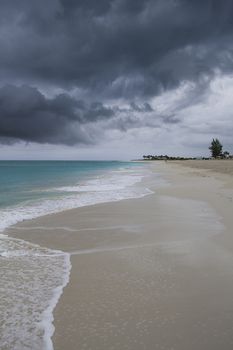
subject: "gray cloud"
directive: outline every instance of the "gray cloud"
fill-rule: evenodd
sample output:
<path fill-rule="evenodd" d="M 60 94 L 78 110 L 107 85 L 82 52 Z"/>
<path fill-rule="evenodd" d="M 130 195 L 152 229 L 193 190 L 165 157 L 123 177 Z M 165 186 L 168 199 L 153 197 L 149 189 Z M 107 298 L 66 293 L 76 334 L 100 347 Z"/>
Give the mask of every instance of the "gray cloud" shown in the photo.
<path fill-rule="evenodd" d="M 147 102 L 146 102 L 141 105 L 136 104 L 135 102 L 131 102 L 130 105 L 133 110 L 139 112 L 152 112 L 153 110 L 153 109 L 149 103 Z"/>
<path fill-rule="evenodd" d="M 233 2 L 229 0 L 166 0 L 43 0 L 36 2 L 29 0 L 2 0 L 0 6 L 0 77 L 3 86 L 0 90 L 0 142 L 12 142 L 16 140 L 32 141 L 42 143 L 62 143 L 66 144 L 85 143 L 94 143 L 99 137 L 100 127 L 115 128 L 124 131 L 134 127 L 149 126 L 157 128 L 161 125 L 175 125 L 183 122 L 177 114 L 189 106 L 199 103 L 208 91 L 209 83 L 218 70 L 224 74 L 233 72 Z M 155 96 L 178 87 L 186 81 L 194 82 L 195 88 L 183 99 L 166 111 L 159 114 L 148 101 Z M 46 90 L 60 89 L 65 92 L 49 99 L 46 94 Z M 118 101 L 123 101 L 128 106 L 124 112 L 122 106 L 117 106 Z M 73 90 L 78 91 L 76 95 L 72 94 Z"/>
<path fill-rule="evenodd" d="M 85 143 L 94 143 L 93 135 L 90 135 L 85 131 L 84 124 L 91 123 L 111 117 L 114 113 L 112 110 L 97 102 L 87 105 L 84 101 L 76 100 L 65 94 L 61 94 L 51 99 L 47 98 L 35 88 L 24 85 L 20 87 L 9 85 L 0 88 L 0 137 L 2 143 L 13 142 L 19 140 L 30 141 L 42 143 L 62 143 L 66 144 Z"/>
<path fill-rule="evenodd" d="M 217 0 L 198 1 L 182 0 L 146 0 L 142 1 L 126 0 L 101 1 L 43 0 L 38 3 L 26 0 L 20 2 L 16 0 L 10 1 L 1 1 L 1 36 L 0 41 L 1 47 L 0 68 L 3 77 L 33 80 L 39 80 L 64 86 L 79 86 L 99 94 L 116 97 L 120 96 L 153 95 L 163 88 L 167 89 L 176 85 L 183 79 L 197 79 L 202 73 L 211 74 L 216 67 L 223 69 L 232 69 L 231 51 L 233 5 L 231 0 L 225 0 L 224 3 Z"/>

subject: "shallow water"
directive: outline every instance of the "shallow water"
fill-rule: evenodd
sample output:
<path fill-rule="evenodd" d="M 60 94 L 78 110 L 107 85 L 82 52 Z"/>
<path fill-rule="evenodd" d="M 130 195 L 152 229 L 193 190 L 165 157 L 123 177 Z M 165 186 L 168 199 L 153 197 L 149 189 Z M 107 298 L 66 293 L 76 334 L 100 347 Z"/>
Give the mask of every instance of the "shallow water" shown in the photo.
<path fill-rule="evenodd" d="M 53 349 L 51 338 L 54 330 L 53 325 L 53 310 L 61 294 L 64 287 L 68 282 L 70 269 L 70 255 L 64 252 L 43 248 L 25 241 L 7 237 L 4 233 L 4 229 L 21 221 L 73 208 L 100 203 L 115 201 L 124 199 L 141 197 L 151 193 L 146 187 L 136 185 L 142 178 L 148 174 L 148 168 L 134 163 L 108 162 L 0 162 L 0 232 L 0 282 L 0 346 L 2 350 L 15 349 L 19 350 L 30 349 Z"/>
<path fill-rule="evenodd" d="M 70 263 L 69 254 L 64 253 L 43 248 L 20 240 L 4 237 L 2 237 L 1 244 L 4 249 L 0 259 L 0 275 L 1 285 L 0 292 L 1 296 L 0 301 L 0 345 L 1 349 L 48 349 L 53 349 L 50 338 L 53 332 L 52 319 L 52 311 L 56 304 L 62 292 L 63 287 L 67 284 L 70 268 Z"/>
<path fill-rule="evenodd" d="M 128 198 L 136 197 L 147 194 L 146 189 L 135 187 L 133 185 L 140 181 L 145 174 L 146 167 L 136 163 L 124 162 L 85 162 L 0 162 L 0 231 L 18 222 L 52 213 L 83 206 Z"/>

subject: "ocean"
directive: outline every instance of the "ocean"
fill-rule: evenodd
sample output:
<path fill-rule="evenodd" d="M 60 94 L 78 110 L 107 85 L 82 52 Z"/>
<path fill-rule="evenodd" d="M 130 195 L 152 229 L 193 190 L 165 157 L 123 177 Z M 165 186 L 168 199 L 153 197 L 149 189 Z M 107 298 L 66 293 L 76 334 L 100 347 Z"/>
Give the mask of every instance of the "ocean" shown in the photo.
<path fill-rule="evenodd" d="M 0 161 L 0 298 L 0 349 L 31 349 L 35 350 L 39 349 L 52 350 L 53 346 L 51 339 L 54 330 L 53 323 L 53 310 L 61 295 L 63 289 L 68 282 L 71 266 L 69 253 L 53 250 L 7 236 L 5 230 L 19 222 L 46 215 L 84 206 L 141 197 L 151 193 L 147 188 L 138 185 L 144 176 L 148 175 L 148 167 L 141 163 L 133 162 L 103 161 Z"/>

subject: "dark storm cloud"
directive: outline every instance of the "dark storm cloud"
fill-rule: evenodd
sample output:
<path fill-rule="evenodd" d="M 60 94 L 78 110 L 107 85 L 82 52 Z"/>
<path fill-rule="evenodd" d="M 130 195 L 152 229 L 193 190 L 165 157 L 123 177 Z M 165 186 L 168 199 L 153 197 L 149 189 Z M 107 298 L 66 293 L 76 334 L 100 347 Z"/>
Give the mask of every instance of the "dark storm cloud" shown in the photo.
<path fill-rule="evenodd" d="M 232 72 L 233 66 L 233 0 L 100 0 L 42 0 L 38 1 L 24 0 L 0 0 L 0 76 L 2 83 L 26 84 L 19 88 L 11 86 L 3 87 L 0 92 L 0 131 L 2 139 L 20 139 L 29 141 L 59 143 L 92 142 L 94 138 L 86 132 L 85 124 L 94 124 L 102 120 L 116 120 L 117 110 L 103 106 L 108 100 L 123 99 L 131 106 L 131 116 L 126 115 L 125 127 L 123 114 L 120 117 L 123 130 L 134 123 L 142 125 L 135 113 L 149 113 L 153 118 L 153 110 L 145 99 L 180 85 L 184 81 L 192 81 L 199 86 L 203 76 L 210 78 L 216 69 L 225 72 Z M 29 86 L 69 90 L 73 88 L 83 92 L 88 96 L 89 104 L 65 94 L 49 99 L 38 90 Z M 179 123 L 173 112 L 159 119 L 165 123 Z M 197 92 L 192 98 L 198 100 L 202 92 L 197 87 Z M 141 103 L 131 103 L 136 97 Z"/>
<path fill-rule="evenodd" d="M 233 19 L 233 2 L 229 0 L 222 2 L 215 0 L 166 0 L 114 0 L 110 1 L 80 0 L 42 0 L 38 2 L 33 2 L 29 0 L 17 1 L 3 1 L 1 3 L 0 21 L 1 25 L 1 36 L 0 40 L 1 48 L 0 65 L 2 77 L 16 77 L 20 79 L 42 80 L 50 84 L 51 82 L 65 86 L 80 86 L 99 93 L 116 96 L 149 95 L 156 93 L 162 88 L 168 88 L 174 86 L 184 79 L 195 79 L 201 74 L 205 73 L 210 74 L 215 67 L 220 67 L 224 69 L 232 69 L 232 60 L 226 54 L 226 49 L 231 56 L 231 47 Z"/>
<path fill-rule="evenodd" d="M 97 142 L 99 135 L 104 133 L 104 130 L 115 129 L 123 131 L 144 126 L 154 127 L 158 127 L 158 123 L 175 123 L 176 119 L 166 115 L 162 116 L 155 113 L 149 103 L 138 104 L 134 102 L 130 103 L 127 108 L 120 108 L 116 106 L 107 107 L 100 102 L 94 102 L 88 103 L 82 100 L 78 100 L 66 94 L 60 94 L 52 98 L 48 98 L 44 95 L 36 88 L 25 85 L 21 86 L 6 85 L 0 89 L 0 143 L 14 143 L 20 140 L 28 142 L 63 144 L 71 145 L 79 143 L 87 144 Z M 102 123 L 99 128 L 98 123 Z"/>
<path fill-rule="evenodd" d="M 66 144 L 85 143 L 90 143 L 94 142 L 94 138 L 85 131 L 84 125 L 88 123 L 92 123 L 112 116 L 114 112 L 109 108 L 107 108 L 100 103 L 93 103 L 89 106 L 82 101 L 78 101 L 65 94 L 61 94 L 52 99 L 48 99 L 35 88 L 24 86 L 18 87 L 9 85 L 0 88 L 0 137 L 2 143 L 7 143 L 19 140 L 29 141 L 43 143 L 62 143 Z"/>

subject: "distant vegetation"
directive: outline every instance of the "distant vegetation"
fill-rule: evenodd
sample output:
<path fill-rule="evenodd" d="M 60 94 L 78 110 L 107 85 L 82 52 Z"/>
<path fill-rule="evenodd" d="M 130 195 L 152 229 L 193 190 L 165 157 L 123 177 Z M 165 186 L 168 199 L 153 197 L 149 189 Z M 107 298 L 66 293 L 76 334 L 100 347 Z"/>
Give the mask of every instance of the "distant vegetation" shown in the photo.
<path fill-rule="evenodd" d="M 190 160 L 199 159 L 201 158 L 183 157 L 177 157 L 165 155 L 143 155 L 143 159 L 146 160 Z M 202 159 L 204 159 L 203 157 Z M 207 159 L 206 157 L 205 159 Z"/>
<path fill-rule="evenodd" d="M 228 151 L 222 151 L 223 147 L 219 140 L 216 138 L 217 139 L 213 139 L 209 148 L 211 152 L 212 157 L 215 158 L 222 158 L 220 159 L 232 158 L 229 153 Z"/>
<path fill-rule="evenodd" d="M 213 139 L 209 148 L 211 152 L 211 156 L 213 157 L 181 157 L 177 156 L 177 157 L 165 155 L 143 155 L 143 159 L 146 160 L 194 160 L 198 159 L 207 160 L 214 158 L 215 159 L 233 159 L 233 155 L 230 155 L 228 151 L 222 151 L 223 147 L 219 140 L 216 138 L 217 139 Z"/>

